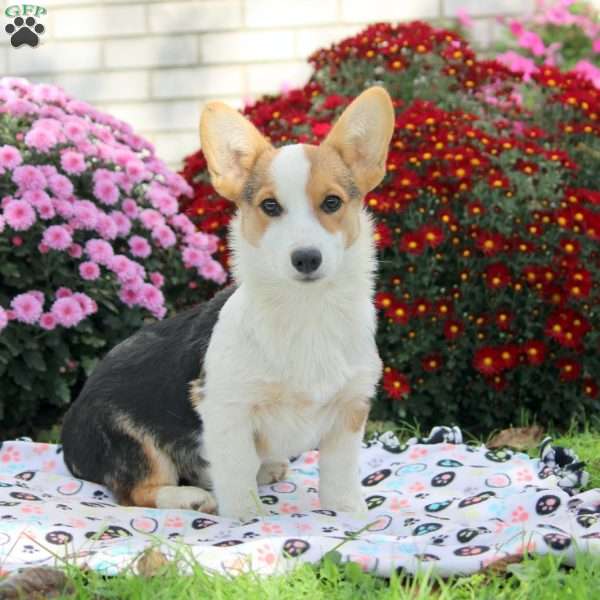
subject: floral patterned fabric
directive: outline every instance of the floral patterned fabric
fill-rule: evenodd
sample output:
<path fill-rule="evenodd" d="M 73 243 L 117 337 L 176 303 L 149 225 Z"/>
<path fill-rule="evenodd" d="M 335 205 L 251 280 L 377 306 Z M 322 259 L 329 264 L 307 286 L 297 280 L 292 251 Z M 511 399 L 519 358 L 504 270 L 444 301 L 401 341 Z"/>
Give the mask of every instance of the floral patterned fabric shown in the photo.
<path fill-rule="evenodd" d="M 6 573 L 27 566 L 64 564 L 64 560 L 112 575 L 133 565 L 146 547 L 158 547 L 169 558 L 182 551 L 208 569 L 233 574 L 249 570 L 265 574 L 287 571 L 300 561 L 317 562 L 327 551 L 336 550 L 343 560 L 354 560 L 365 569 L 387 577 L 392 571 L 434 567 L 442 576 L 473 573 L 498 560 L 527 552 L 531 554 L 560 553 L 572 564 L 577 552 L 600 552 L 600 488 L 580 493 L 588 478 L 575 454 L 544 441 L 539 460 L 508 450 L 494 450 L 464 443 L 459 429 L 435 428 L 430 436 L 400 445 L 392 433 L 381 434 L 363 446 L 360 472 L 368 511 L 366 515 L 337 514 L 320 508 L 318 498 L 318 451 L 307 452 L 292 462 L 288 479 L 260 489 L 265 516 L 245 523 L 191 511 L 122 507 L 115 504 L 107 488 L 71 477 L 64 464 L 59 446 L 21 440 L 5 442 L 0 448 L 0 570 Z"/>

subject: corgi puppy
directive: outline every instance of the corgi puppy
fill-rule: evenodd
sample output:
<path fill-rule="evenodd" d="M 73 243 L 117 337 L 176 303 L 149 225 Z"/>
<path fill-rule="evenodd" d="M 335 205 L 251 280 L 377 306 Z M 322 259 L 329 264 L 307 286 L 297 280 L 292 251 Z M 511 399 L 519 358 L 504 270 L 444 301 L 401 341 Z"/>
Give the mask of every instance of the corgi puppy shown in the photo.
<path fill-rule="evenodd" d="M 376 315 L 373 303 L 375 260 L 372 221 L 363 207 L 363 197 L 383 179 L 395 113 L 388 93 L 378 86 L 361 93 L 345 110 L 321 146 L 298 144 L 275 148 L 238 112 L 219 102 L 207 104 L 200 122 L 201 142 L 215 190 L 238 206 L 230 231 L 235 284 L 219 292 L 210 302 L 146 327 L 114 348 L 98 365 L 64 419 L 62 440 L 66 464 L 74 476 L 107 485 L 121 504 L 150 507 L 193 509 L 244 520 L 261 513 L 257 484 L 273 483 L 285 477 L 289 458 L 316 447 L 320 450 L 320 505 L 327 510 L 356 512 L 365 510 L 359 476 L 359 452 L 370 403 L 383 368 L 375 344 Z"/>

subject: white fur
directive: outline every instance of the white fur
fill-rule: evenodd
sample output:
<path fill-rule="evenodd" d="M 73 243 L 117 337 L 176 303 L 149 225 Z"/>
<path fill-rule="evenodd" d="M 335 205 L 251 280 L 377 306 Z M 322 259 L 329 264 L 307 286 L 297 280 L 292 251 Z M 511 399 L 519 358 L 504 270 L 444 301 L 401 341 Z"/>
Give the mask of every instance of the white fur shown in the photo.
<path fill-rule="evenodd" d="M 272 221 L 256 248 L 242 236 L 239 215 L 232 221 L 231 240 L 234 253 L 234 273 L 239 286 L 222 309 L 210 341 L 205 360 L 204 399 L 198 409 L 204 422 L 204 443 L 220 514 L 230 517 L 247 518 L 260 512 L 256 481 L 261 462 L 281 462 L 308 449 L 321 446 L 321 506 L 334 510 L 364 510 L 358 474 L 358 454 L 363 431 L 351 433 L 342 428 L 342 413 L 349 405 L 364 405 L 373 394 L 382 369 L 375 345 L 375 312 L 372 304 L 374 260 L 372 223 L 366 212 L 360 211 L 360 234 L 351 247 L 345 249 L 341 233 L 333 234 L 323 228 L 314 214 L 306 190 L 310 166 L 301 145 L 282 148 L 271 165 L 278 199 L 286 213 Z M 319 248 L 323 257 L 318 282 L 300 282 L 289 258 L 293 249 L 309 246 Z M 285 391 L 275 405 L 264 406 L 264 384 L 282 385 Z M 257 456 L 255 433 L 260 433 L 269 446 L 268 456 Z"/>
<path fill-rule="evenodd" d="M 158 491 L 156 495 L 156 508 L 175 508 L 196 510 L 203 512 L 211 513 L 215 511 L 216 505 L 214 497 L 207 491 L 199 487 L 187 486 L 162 486 Z"/>

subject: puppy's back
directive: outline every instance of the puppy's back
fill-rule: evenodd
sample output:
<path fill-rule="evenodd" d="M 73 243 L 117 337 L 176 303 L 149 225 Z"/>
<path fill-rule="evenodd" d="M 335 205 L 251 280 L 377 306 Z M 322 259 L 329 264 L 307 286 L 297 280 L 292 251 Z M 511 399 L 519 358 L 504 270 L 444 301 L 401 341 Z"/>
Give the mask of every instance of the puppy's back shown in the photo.
<path fill-rule="evenodd" d="M 199 377 L 209 341 L 221 309 L 236 288 L 231 286 L 216 294 L 212 300 L 165 320 L 147 326 L 112 349 L 98 365 L 87 381 L 78 397 L 65 416 L 62 435 L 65 462 L 75 476 L 103 484 L 118 471 L 133 469 L 138 449 L 133 447 L 123 429 L 132 428 L 149 433 L 160 447 L 168 447 L 170 453 L 185 452 L 189 444 L 198 442 L 201 431 L 201 421 L 190 400 L 190 382 Z M 114 464 L 117 457 L 130 456 L 127 466 Z M 137 456 L 138 462 L 144 457 Z"/>

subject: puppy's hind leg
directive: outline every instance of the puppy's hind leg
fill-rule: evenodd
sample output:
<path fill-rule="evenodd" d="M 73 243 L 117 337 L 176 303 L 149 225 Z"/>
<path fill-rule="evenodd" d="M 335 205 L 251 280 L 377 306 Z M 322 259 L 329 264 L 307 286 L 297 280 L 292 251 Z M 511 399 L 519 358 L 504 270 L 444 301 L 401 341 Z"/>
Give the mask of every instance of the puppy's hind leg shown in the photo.
<path fill-rule="evenodd" d="M 193 486 L 178 486 L 179 476 L 177 468 L 170 456 L 158 447 L 151 435 L 135 432 L 137 440 L 140 444 L 143 453 L 144 475 L 131 484 L 128 489 L 115 494 L 120 503 L 143 507 L 197 510 L 201 512 L 212 513 L 216 511 L 216 501 L 210 493 L 202 488 Z M 118 481 L 112 487 L 118 489 Z"/>
<path fill-rule="evenodd" d="M 274 462 L 267 461 L 262 463 L 257 475 L 257 483 L 260 485 L 267 485 L 275 483 L 284 479 L 287 473 L 289 465 L 287 461 L 283 462 L 273 461 Z"/>

